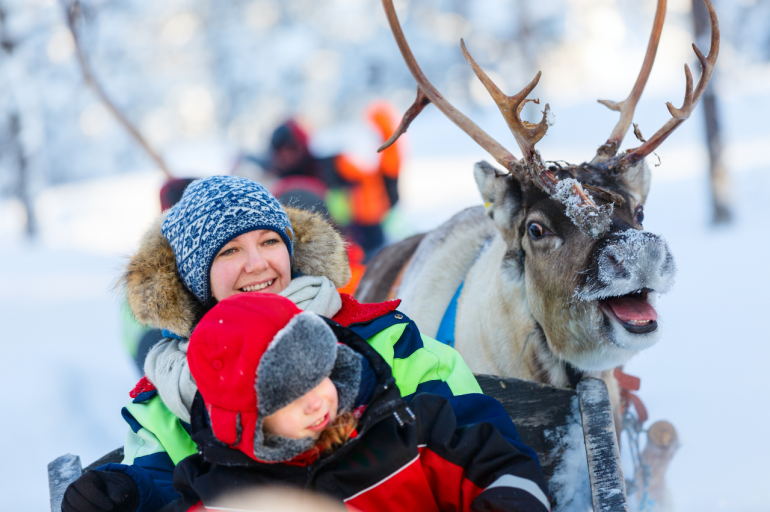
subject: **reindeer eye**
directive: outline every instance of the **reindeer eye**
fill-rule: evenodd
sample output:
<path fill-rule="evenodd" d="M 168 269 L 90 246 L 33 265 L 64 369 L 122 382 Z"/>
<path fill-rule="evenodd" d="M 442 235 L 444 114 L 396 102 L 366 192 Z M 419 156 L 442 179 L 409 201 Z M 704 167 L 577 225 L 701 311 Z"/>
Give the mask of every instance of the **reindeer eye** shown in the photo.
<path fill-rule="evenodd" d="M 640 224 L 642 224 L 644 220 L 644 214 L 643 207 L 639 206 L 636 211 L 635 217 L 635 221 Z"/>
<path fill-rule="evenodd" d="M 528 228 L 529 235 L 533 239 L 539 239 L 546 235 L 546 231 L 540 224 L 536 223 L 531 223 Z"/>

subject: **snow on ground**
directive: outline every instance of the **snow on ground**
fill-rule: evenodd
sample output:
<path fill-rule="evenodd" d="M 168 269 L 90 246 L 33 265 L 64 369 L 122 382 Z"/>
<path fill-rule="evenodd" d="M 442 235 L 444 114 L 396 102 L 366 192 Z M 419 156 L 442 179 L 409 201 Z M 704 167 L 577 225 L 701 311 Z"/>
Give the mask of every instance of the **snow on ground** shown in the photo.
<path fill-rule="evenodd" d="M 127 392 L 138 379 L 138 374 L 126 356 L 119 341 L 118 303 L 109 291 L 121 259 L 115 257 L 94 256 L 81 251 L 53 250 L 38 246 L 19 245 L 11 248 L 4 246 L 0 260 L 0 316 L 4 390 L 2 400 L 3 421 L 0 427 L 0 460 L 0 486 L 4 510 L 43 511 L 49 508 L 46 464 L 55 458 L 69 452 L 80 456 L 85 465 L 123 443 L 125 426 L 119 411 L 128 397 Z"/>
<path fill-rule="evenodd" d="M 633 360 L 626 371 L 642 378 L 641 396 L 650 411 L 651 420 L 668 419 L 679 429 L 682 446 L 670 468 L 670 483 L 678 511 L 752 511 L 768 509 L 770 490 L 766 483 L 770 441 L 763 431 L 769 417 L 762 396 L 770 344 L 764 323 L 770 277 L 766 262 L 770 238 L 765 216 L 770 176 L 759 157 L 766 145 L 762 132 L 728 146 L 730 167 L 735 173 L 736 221 L 730 228 L 709 228 L 708 192 L 704 175 L 705 152 L 698 142 L 700 126 L 691 120 L 661 148 L 662 166 L 654 169 L 652 190 L 646 209 L 645 228 L 667 238 L 680 270 L 673 291 L 658 302 L 664 331 L 662 342 Z M 122 443 L 125 427 L 119 412 L 138 376 L 120 342 L 119 300 L 111 289 L 126 253 L 130 253 L 157 212 L 158 174 L 144 172 L 67 185 L 43 193 L 37 205 L 42 237 L 34 245 L 22 242 L 7 220 L 0 222 L 0 341 L 6 390 L 1 401 L 4 422 L 0 423 L 0 489 L 6 510 L 46 510 L 48 506 L 46 463 L 65 453 L 79 454 L 85 465 Z M 415 231 L 432 228 L 460 209 L 480 202 L 472 176 L 472 164 L 485 156 L 442 118 L 427 112 L 426 119 L 409 130 L 413 152 L 402 181 L 402 215 Z M 584 131 L 572 125 L 589 106 L 563 110 L 546 149 L 544 157 L 582 161 L 590 157 L 585 148 L 593 148 L 606 134 L 591 122 Z M 0 203 L 0 219 L 10 218 L 14 205 Z M 488 115 L 480 124 L 501 124 Z M 501 127 L 493 136 L 507 142 Z"/>
<path fill-rule="evenodd" d="M 703 179 L 689 179 L 655 187 L 646 208 L 645 228 L 664 235 L 677 260 L 678 273 L 673 292 L 660 298 L 661 323 L 665 329 L 661 342 L 632 361 L 625 370 L 642 378 L 640 395 L 648 407 L 652 421 L 663 419 L 671 421 L 679 431 L 682 446 L 670 467 L 670 484 L 678 511 L 754 511 L 770 509 L 770 489 L 767 485 L 770 441 L 765 434 L 769 417 L 763 392 L 770 355 L 770 338 L 765 325 L 768 305 L 770 234 L 766 220 L 767 191 L 770 186 L 770 173 L 764 170 L 736 175 L 736 197 L 740 198 L 735 224 L 729 229 L 709 229 L 702 221 L 709 216 Z"/>

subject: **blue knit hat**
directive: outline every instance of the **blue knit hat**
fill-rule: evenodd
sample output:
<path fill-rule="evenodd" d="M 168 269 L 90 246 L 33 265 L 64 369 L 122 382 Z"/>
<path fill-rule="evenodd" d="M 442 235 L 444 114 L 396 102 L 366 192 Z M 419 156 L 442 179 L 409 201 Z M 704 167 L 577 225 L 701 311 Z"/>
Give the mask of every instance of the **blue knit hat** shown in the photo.
<path fill-rule="evenodd" d="M 162 226 L 162 233 L 173 249 L 179 274 L 186 286 L 201 302 L 205 302 L 211 297 L 210 284 L 210 270 L 214 258 L 224 245 L 240 235 L 255 230 L 266 229 L 274 231 L 281 236 L 287 247 L 291 258 L 293 254 L 293 244 L 294 234 L 288 215 L 278 201 L 261 185 L 246 178 L 227 176 L 214 176 L 198 180 L 189 185 L 181 199 L 170 211 Z"/>

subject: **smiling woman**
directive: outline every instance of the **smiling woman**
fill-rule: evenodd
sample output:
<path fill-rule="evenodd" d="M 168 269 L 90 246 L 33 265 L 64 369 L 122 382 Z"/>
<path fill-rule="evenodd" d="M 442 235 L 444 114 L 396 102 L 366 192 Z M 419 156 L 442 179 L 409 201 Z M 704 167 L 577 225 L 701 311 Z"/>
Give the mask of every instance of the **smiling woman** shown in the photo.
<path fill-rule="evenodd" d="M 337 292 L 351 277 L 343 239 L 321 214 L 284 207 L 262 186 L 248 179 L 225 176 L 214 176 L 190 183 L 181 200 L 158 219 L 142 240 L 139 250 L 130 260 L 123 276 L 128 305 L 138 322 L 163 330 L 165 337 L 149 351 L 144 368 L 146 375 L 131 393 L 132 401 L 121 412 L 129 425 L 122 464 L 108 464 L 72 484 L 65 494 L 64 512 L 85 510 L 77 504 L 110 501 L 116 493 L 142 504 L 134 512 L 156 511 L 178 497 L 171 482 L 175 465 L 199 450 L 190 435 L 191 412 L 198 388 L 189 368 L 187 353 L 189 339 L 202 317 L 221 301 L 279 293 L 300 310 L 329 318 L 334 325 L 344 326 L 378 352 L 390 366 L 400 395 L 409 401 L 418 393 L 436 393 L 452 399 L 452 404 L 464 412 L 457 419 L 462 424 L 477 423 L 481 418 L 496 425 L 511 442 L 521 442 L 506 412 L 498 402 L 480 393 L 481 389 L 465 363 L 453 349 L 421 335 L 415 324 L 397 309 L 399 301 L 362 305 L 350 296 Z M 306 403 L 312 420 L 303 427 L 316 428 L 319 417 L 313 403 Z M 322 424 L 331 422 L 331 407 L 320 420 Z M 259 323 L 259 332 L 269 327 Z"/>

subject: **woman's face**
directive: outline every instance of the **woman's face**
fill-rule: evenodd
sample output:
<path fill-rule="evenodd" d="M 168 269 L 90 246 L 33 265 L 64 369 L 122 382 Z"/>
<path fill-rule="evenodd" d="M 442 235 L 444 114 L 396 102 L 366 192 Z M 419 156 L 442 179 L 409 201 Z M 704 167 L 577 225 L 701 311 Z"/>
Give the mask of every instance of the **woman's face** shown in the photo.
<path fill-rule="evenodd" d="M 283 240 L 277 233 L 271 230 L 256 230 L 238 236 L 226 244 L 215 257 L 210 272 L 211 294 L 219 301 L 238 293 L 253 292 L 279 293 L 287 287 L 291 280 L 291 264 L 288 249 Z"/>
<path fill-rule="evenodd" d="M 337 416 L 338 396 L 336 388 L 328 376 L 316 387 L 290 404 L 264 419 L 263 428 L 265 432 L 293 439 L 299 439 L 307 437 L 319 438 L 323 430 L 334 422 Z"/>

